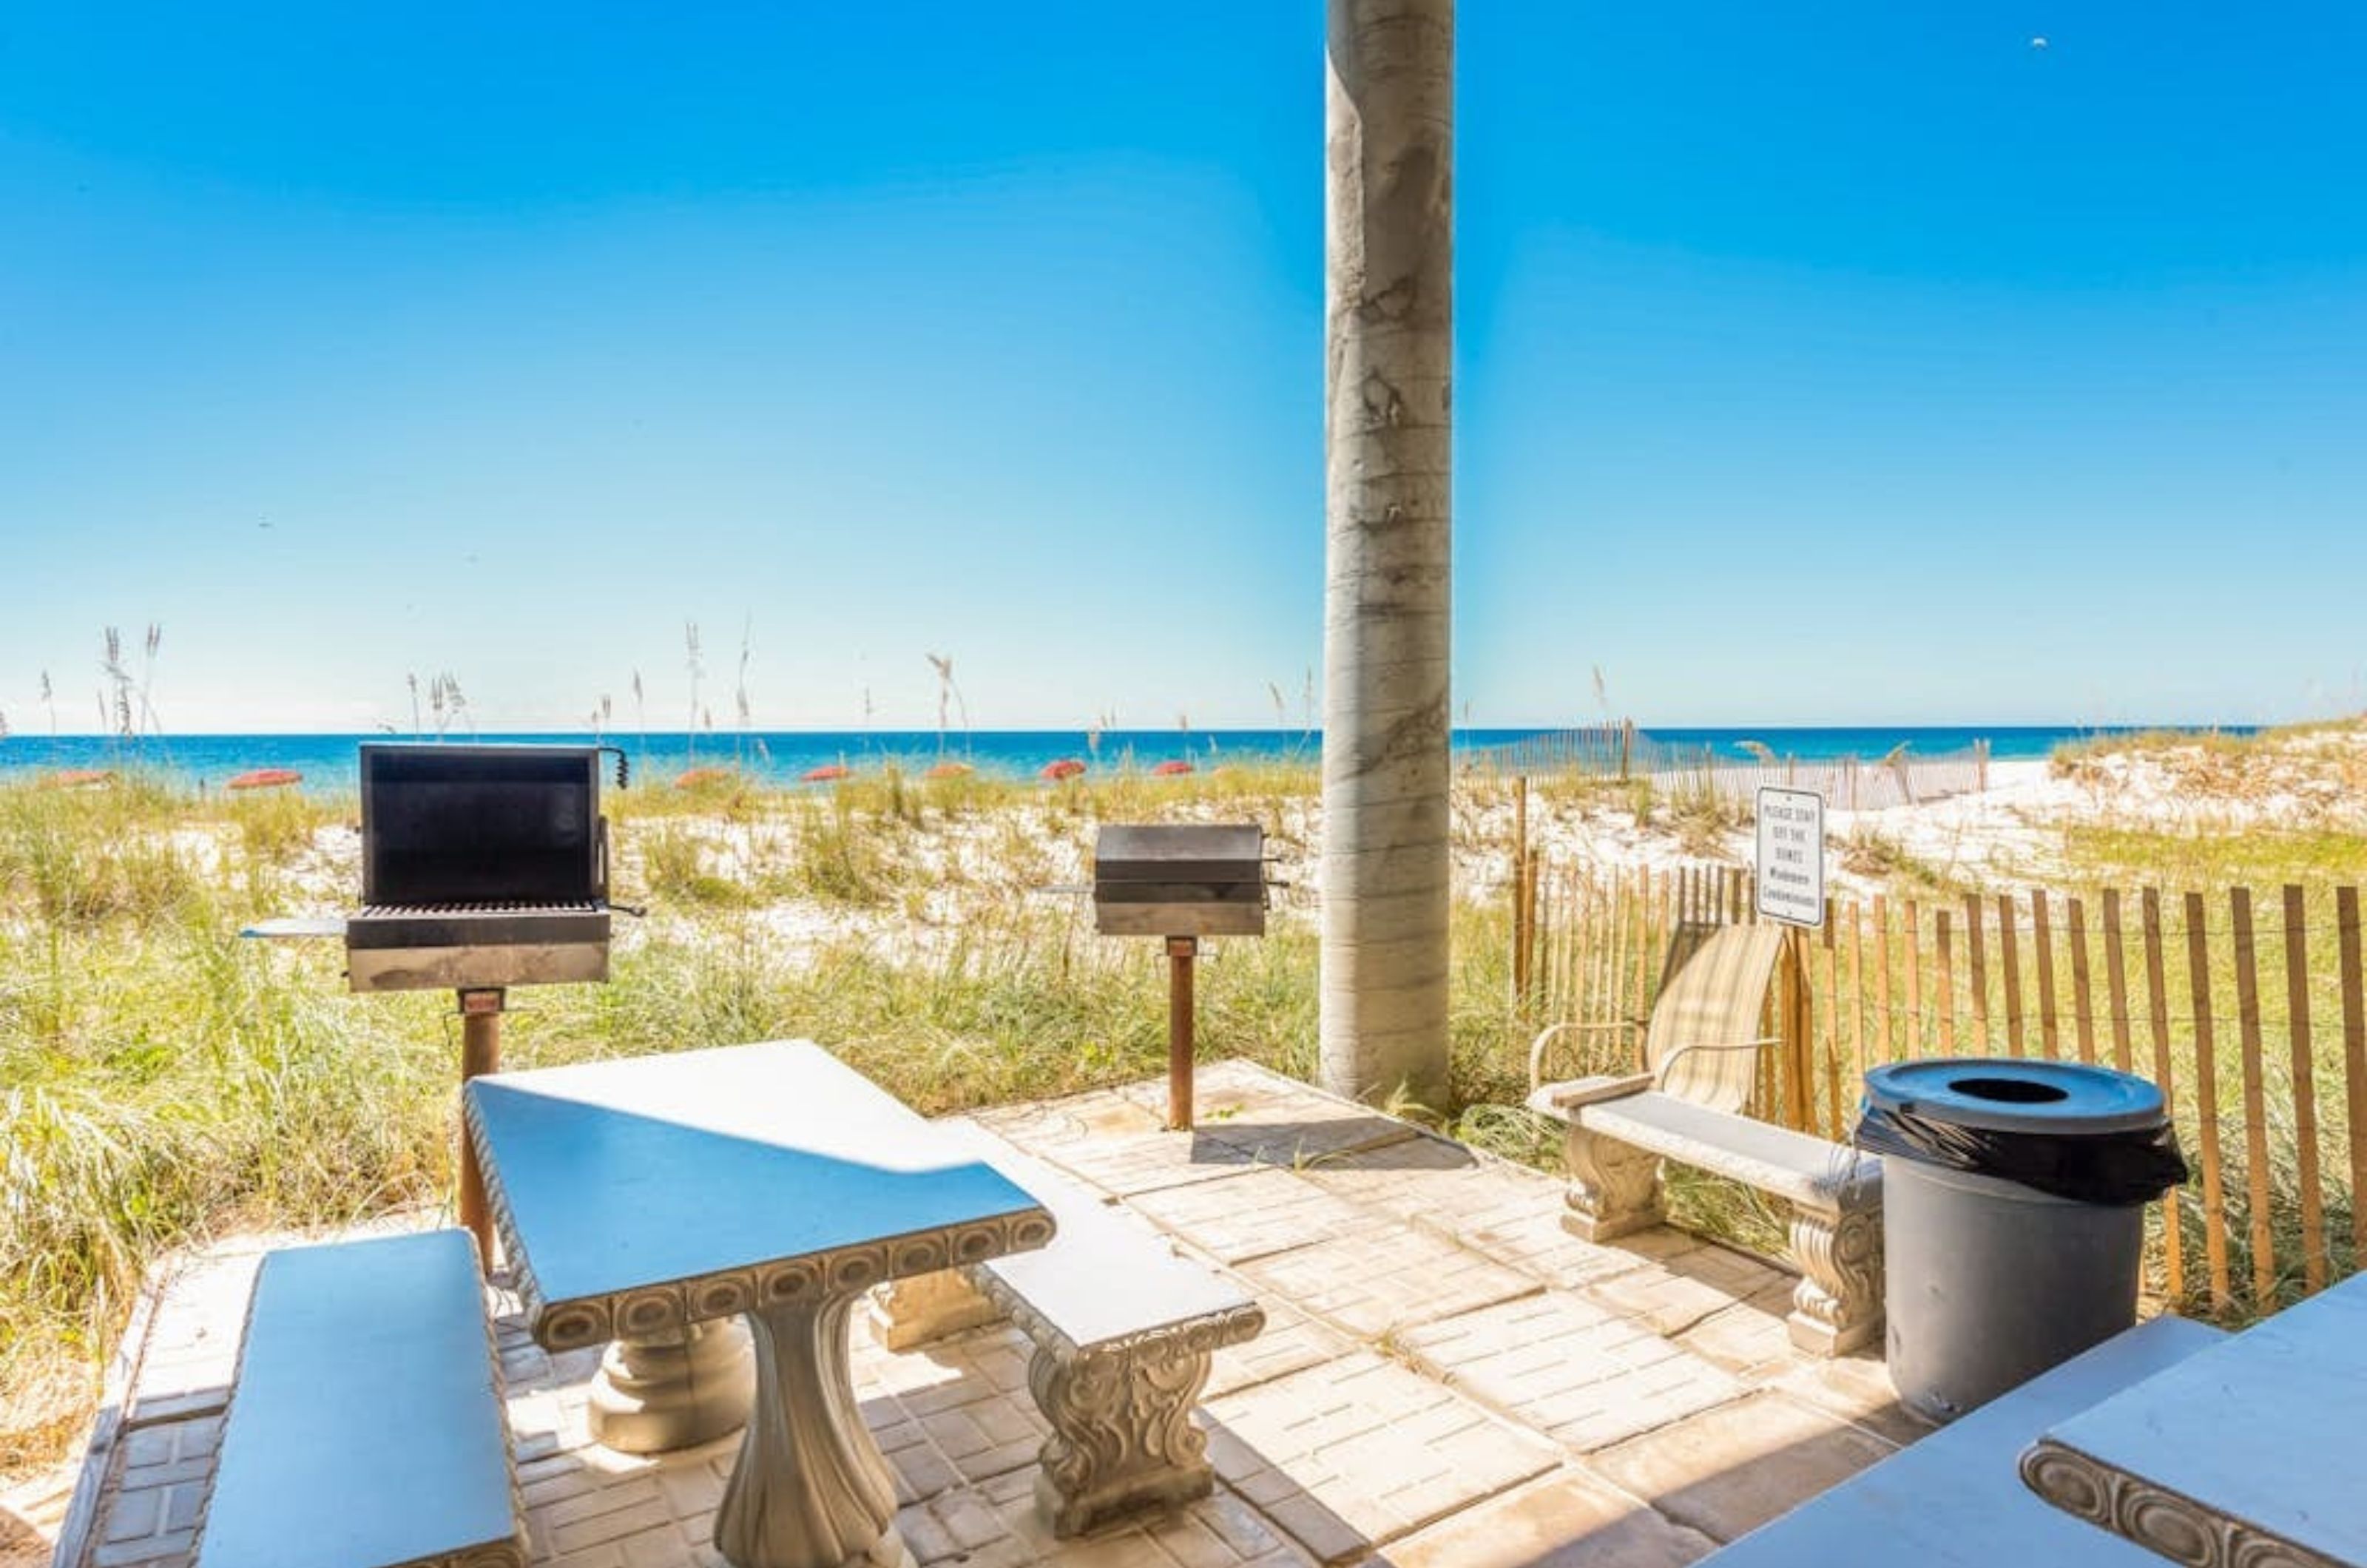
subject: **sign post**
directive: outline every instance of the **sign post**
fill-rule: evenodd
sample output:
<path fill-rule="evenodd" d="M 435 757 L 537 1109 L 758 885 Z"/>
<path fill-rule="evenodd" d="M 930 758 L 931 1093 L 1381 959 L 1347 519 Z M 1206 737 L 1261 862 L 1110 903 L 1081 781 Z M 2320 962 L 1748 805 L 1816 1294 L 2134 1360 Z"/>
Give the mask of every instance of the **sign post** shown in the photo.
<path fill-rule="evenodd" d="M 1787 1120 L 1793 1127 L 1806 1131 L 1811 1118 L 1809 1073 L 1810 994 L 1806 964 L 1806 931 L 1824 924 L 1824 800 L 1817 793 L 1761 786 L 1756 795 L 1756 909 L 1760 917 L 1789 925 L 1783 974 L 1781 1029 L 1788 1067 L 1785 1077 Z"/>

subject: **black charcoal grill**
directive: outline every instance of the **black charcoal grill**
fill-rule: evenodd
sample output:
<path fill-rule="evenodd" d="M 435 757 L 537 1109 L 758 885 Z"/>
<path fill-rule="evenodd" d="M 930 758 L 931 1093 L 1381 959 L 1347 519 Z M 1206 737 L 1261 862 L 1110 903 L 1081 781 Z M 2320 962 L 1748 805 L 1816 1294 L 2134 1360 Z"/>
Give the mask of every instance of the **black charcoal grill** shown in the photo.
<path fill-rule="evenodd" d="M 348 984 L 357 992 L 426 989 L 470 990 L 523 985 L 606 980 L 611 931 L 606 828 L 598 808 L 603 748 L 549 745 L 366 744 L 360 748 L 364 904 L 345 921 Z"/>

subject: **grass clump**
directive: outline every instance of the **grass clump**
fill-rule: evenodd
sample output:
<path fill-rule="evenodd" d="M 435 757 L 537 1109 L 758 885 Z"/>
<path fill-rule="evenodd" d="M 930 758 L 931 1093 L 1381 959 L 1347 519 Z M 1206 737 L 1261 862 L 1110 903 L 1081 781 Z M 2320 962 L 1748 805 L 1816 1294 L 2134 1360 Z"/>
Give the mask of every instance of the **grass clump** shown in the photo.
<path fill-rule="evenodd" d="M 2074 878 L 2100 883 L 2134 882 L 2172 887 L 2272 886 L 2289 882 L 2307 884 L 2367 881 L 2367 833 L 2346 828 L 2255 827 L 2239 833 L 2199 833 L 2191 829 L 2073 822 L 2063 829 L 2062 855 Z"/>
<path fill-rule="evenodd" d="M 2101 733 L 2058 743 L 2050 753 L 2051 769 L 2060 775 L 2079 764 L 2111 758 L 2199 751 L 2230 758 L 2248 753 L 2259 744 L 2262 736 L 2214 729 L 2198 730 L 2150 729 L 2128 733 Z"/>
<path fill-rule="evenodd" d="M 1662 821 L 1675 833 L 1681 853 L 1696 860 L 1728 861 L 1734 859 L 1729 841 L 1731 835 L 1751 827 L 1755 819 L 1752 801 L 1741 795 L 1720 790 L 1714 777 L 1706 773 L 1679 778 L 1666 792 L 1659 814 Z"/>
<path fill-rule="evenodd" d="M 654 829 L 640 835 L 639 894 L 654 902 L 696 909 L 739 908 L 750 902 L 751 891 L 743 882 L 718 869 L 718 848 L 698 827 L 685 822 L 662 819 Z"/>
<path fill-rule="evenodd" d="M 900 788 L 889 792 L 866 812 L 844 794 L 834 792 L 822 807 L 803 811 L 797 816 L 792 875 L 776 890 L 791 895 L 801 893 L 829 903 L 865 908 L 888 904 L 900 881 L 898 846 L 909 839 L 920 808 Z"/>
<path fill-rule="evenodd" d="M 176 919 L 204 886 L 184 843 L 137 830 L 135 825 L 160 810 L 157 795 L 142 784 L 104 789 L 70 791 L 18 786 L 0 790 L 0 900 L 25 919 L 70 931 L 92 931 L 118 919 L 145 924 Z"/>
<path fill-rule="evenodd" d="M 1840 869 L 1852 874 L 1886 885 L 1896 894 L 1930 897 L 1963 892 L 1963 881 L 1914 854 L 1897 838 L 1863 824 L 1832 842 Z"/>

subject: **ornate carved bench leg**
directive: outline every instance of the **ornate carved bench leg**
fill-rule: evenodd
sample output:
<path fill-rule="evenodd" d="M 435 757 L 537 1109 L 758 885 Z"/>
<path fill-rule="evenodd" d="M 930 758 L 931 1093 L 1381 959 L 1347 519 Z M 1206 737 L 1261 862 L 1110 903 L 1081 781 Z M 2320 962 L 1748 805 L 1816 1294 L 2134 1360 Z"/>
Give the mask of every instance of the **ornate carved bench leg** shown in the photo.
<path fill-rule="evenodd" d="M 1790 1228 L 1791 1251 L 1804 1272 L 1795 1292 L 1795 1308 L 1788 1321 L 1794 1345 L 1813 1354 L 1838 1357 L 1873 1339 L 1881 1331 L 1885 1277 L 1881 1209 L 1852 1209 L 1834 1215 L 1795 1206 Z"/>
<path fill-rule="evenodd" d="M 1659 1156 L 1643 1149 L 1591 1133 L 1573 1119 L 1568 1126 L 1566 1151 L 1570 1178 L 1566 1196 L 1565 1228 L 1583 1241 L 1603 1242 L 1659 1224 L 1662 1218 Z"/>
<path fill-rule="evenodd" d="M 1036 1490 L 1038 1504 L 1057 1538 L 1073 1537 L 1125 1515 L 1194 1500 L 1210 1494 L 1214 1486 L 1205 1436 L 1189 1416 L 1211 1371 L 1211 1356 L 1207 1350 L 1142 1348 L 1065 1357 L 1038 1345 L 1030 1362 L 1030 1387 L 1037 1405 L 1054 1429 L 1041 1451 Z"/>
<path fill-rule="evenodd" d="M 890 1351 L 900 1352 L 967 1330 L 1001 1320 L 1005 1314 L 957 1269 L 946 1269 L 892 1280 L 873 1292 L 869 1306 L 881 1341 Z"/>

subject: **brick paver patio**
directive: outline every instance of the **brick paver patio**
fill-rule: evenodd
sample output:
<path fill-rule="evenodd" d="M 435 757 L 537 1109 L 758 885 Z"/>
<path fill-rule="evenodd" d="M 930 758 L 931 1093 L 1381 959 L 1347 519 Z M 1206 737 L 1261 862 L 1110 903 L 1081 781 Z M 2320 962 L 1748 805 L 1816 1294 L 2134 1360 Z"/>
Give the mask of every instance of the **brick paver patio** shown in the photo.
<path fill-rule="evenodd" d="M 903 1538 L 926 1568 L 1229 1568 L 1235 1564 L 1455 1568 L 1573 1563 L 1682 1564 L 1878 1459 L 1922 1429 L 1896 1404 L 1877 1359 L 1817 1361 L 1790 1349 L 1783 1325 L 1792 1277 L 1774 1265 L 1665 1229 L 1593 1247 L 1561 1231 L 1558 1180 L 1466 1149 L 1245 1063 L 1202 1069 L 1198 1133 L 1164 1133 L 1158 1083 L 979 1112 L 976 1119 L 1164 1231 L 1186 1253 L 1230 1271 L 1266 1304 L 1270 1325 L 1260 1339 L 1219 1352 L 1201 1414 L 1221 1483 L 1215 1496 L 1172 1517 L 1071 1542 L 1050 1540 L 1033 1513 L 1033 1466 L 1045 1428 L 1026 1393 L 1026 1341 L 1005 1325 L 899 1356 L 859 1331 L 855 1352 L 864 1415 L 896 1469 Z M 246 1237 L 183 1261 L 143 1316 L 121 1368 L 114 1436 L 58 1568 L 176 1568 L 188 1560 L 256 1258 L 279 1238 Z M 534 1562 L 566 1568 L 654 1568 L 721 1562 L 706 1540 L 738 1438 L 651 1459 L 617 1455 L 590 1442 L 583 1401 L 597 1352 L 549 1356 L 529 1339 L 497 1289 L 498 1335 Z"/>

